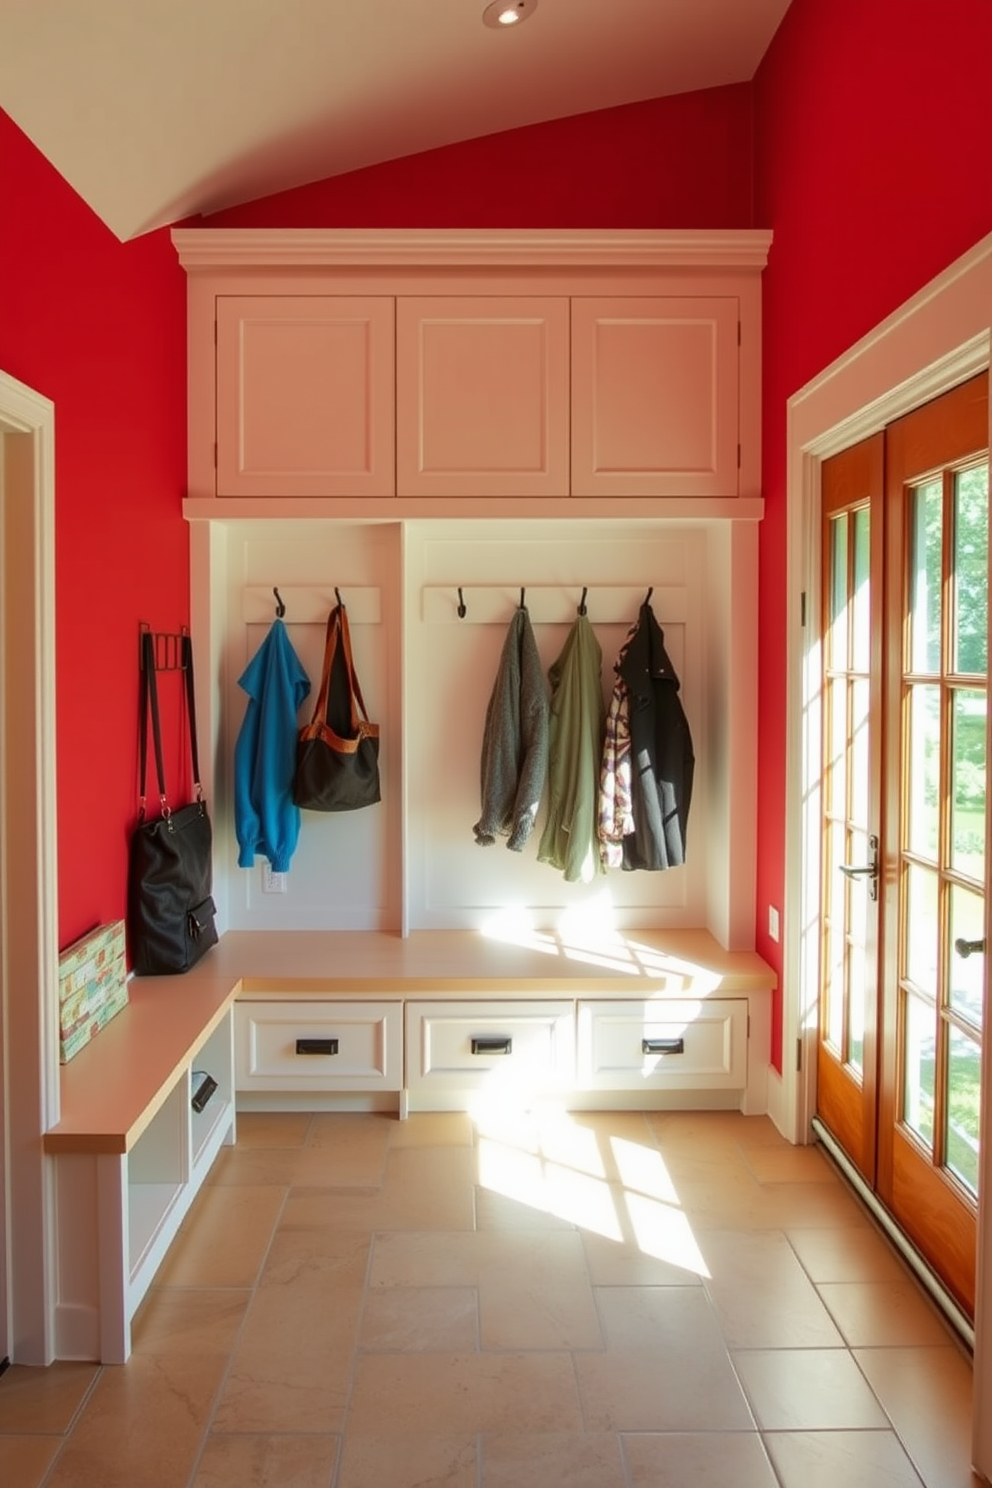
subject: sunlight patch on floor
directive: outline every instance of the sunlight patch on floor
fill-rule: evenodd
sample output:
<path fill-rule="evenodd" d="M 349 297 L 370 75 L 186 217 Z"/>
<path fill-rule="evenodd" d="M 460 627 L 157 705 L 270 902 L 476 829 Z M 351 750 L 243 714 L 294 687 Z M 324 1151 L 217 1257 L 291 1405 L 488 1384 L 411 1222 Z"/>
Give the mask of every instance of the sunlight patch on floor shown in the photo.
<path fill-rule="evenodd" d="M 479 1141 L 479 1182 L 488 1190 L 611 1239 L 619 1241 L 622 1237 L 620 1223 L 609 1187 L 604 1181 L 549 1161 L 542 1156 L 523 1152 L 488 1138 Z"/>
<path fill-rule="evenodd" d="M 472 1113 L 478 1132 L 478 1180 L 485 1189 L 615 1242 L 635 1243 L 641 1253 L 702 1277 L 710 1275 L 688 1218 L 681 1207 L 677 1189 L 659 1150 L 629 1138 L 609 1137 L 606 1149 L 597 1131 L 550 1101 L 525 1109 L 500 1109 L 492 1102 L 480 1101 Z"/>
<path fill-rule="evenodd" d="M 678 1195 L 660 1152 L 630 1140 L 612 1137 L 610 1144 L 619 1177 L 625 1188 L 645 1196 L 672 1204 L 678 1204 Z"/>
<path fill-rule="evenodd" d="M 661 1203 L 638 1194 L 625 1193 L 626 1208 L 638 1246 L 642 1254 L 662 1260 L 701 1277 L 708 1277 L 710 1273 L 695 1237 L 688 1216 L 679 1208 L 667 1203 Z"/>

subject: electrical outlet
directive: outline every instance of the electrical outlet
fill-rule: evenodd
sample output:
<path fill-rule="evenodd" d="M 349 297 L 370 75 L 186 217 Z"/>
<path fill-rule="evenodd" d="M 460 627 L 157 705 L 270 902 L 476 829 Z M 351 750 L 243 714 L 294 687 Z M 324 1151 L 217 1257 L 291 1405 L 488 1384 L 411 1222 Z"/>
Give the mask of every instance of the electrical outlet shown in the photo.
<path fill-rule="evenodd" d="M 770 937 L 773 941 L 778 942 L 780 931 L 779 912 L 776 907 L 769 905 L 768 910 L 768 932 Z"/>
<path fill-rule="evenodd" d="M 285 894 L 287 890 L 287 874 L 283 872 L 274 872 L 269 862 L 264 860 L 262 870 L 262 892 L 268 894 Z"/>

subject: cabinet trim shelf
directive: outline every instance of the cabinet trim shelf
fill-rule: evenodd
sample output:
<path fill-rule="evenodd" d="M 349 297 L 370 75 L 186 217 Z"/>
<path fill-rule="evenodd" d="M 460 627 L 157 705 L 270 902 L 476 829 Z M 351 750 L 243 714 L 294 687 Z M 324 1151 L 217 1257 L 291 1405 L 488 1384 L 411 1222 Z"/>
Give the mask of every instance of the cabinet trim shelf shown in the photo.
<path fill-rule="evenodd" d="M 455 514 L 450 497 L 319 498 L 295 497 L 222 498 L 195 496 L 183 500 L 183 514 L 186 521 L 218 524 L 276 520 L 358 522 L 365 526 L 401 524 L 405 521 L 450 520 Z M 634 519 L 643 524 L 757 522 L 764 518 L 764 497 L 610 497 L 608 516 L 611 521 Z M 461 497 L 457 507 L 458 518 L 534 521 L 566 518 L 571 522 L 581 519 L 603 520 L 604 508 L 602 499 L 564 495 L 555 498 Z"/>
<path fill-rule="evenodd" d="M 225 268 L 302 266 L 349 267 L 410 267 L 502 266 L 751 268 L 764 269 L 772 239 L 771 230 L 627 230 L 617 233 L 576 229 L 548 230 L 389 230 L 309 229 L 176 229 L 171 237 L 186 272 L 213 272 Z"/>

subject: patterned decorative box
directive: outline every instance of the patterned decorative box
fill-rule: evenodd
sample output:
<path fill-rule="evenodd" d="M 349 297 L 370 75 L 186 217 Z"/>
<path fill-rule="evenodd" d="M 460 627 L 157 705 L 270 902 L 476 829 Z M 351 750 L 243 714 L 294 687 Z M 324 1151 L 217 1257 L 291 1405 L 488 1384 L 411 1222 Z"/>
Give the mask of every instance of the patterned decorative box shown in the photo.
<path fill-rule="evenodd" d="M 120 920 L 96 929 L 69 946 L 59 957 L 60 1061 L 66 1063 L 127 1004 L 125 937 L 125 922 Z"/>

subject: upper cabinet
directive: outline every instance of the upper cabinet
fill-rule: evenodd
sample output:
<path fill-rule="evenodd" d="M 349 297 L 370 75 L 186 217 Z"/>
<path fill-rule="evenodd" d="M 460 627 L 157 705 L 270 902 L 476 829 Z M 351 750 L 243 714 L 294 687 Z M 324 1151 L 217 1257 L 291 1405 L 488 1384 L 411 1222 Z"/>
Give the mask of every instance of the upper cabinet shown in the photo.
<path fill-rule="evenodd" d="M 216 496 L 224 497 L 392 495 L 394 486 L 394 300 L 390 297 L 352 297 L 281 294 L 260 296 L 223 296 L 216 303 Z"/>
<path fill-rule="evenodd" d="M 560 497 L 568 492 L 569 384 L 569 301 L 565 298 L 521 298 L 510 295 L 465 298 L 456 296 L 402 297 L 397 300 L 396 383 L 396 488 L 398 496 L 487 496 Z"/>
<path fill-rule="evenodd" d="M 574 298 L 571 305 L 571 493 L 582 496 L 737 497 L 741 432 L 738 414 L 739 302 L 737 298 L 673 297 L 633 298 L 629 297 Z"/>
<path fill-rule="evenodd" d="M 739 504 L 760 498 L 760 278 L 770 239 L 769 233 L 475 233 L 240 231 L 183 229 L 172 234 L 189 279 L 189 516 L 235 515 L 238 500 L 254 515 L 284 515 L 289 509 L 348 518 L 451 515 L 649 514 L 741 514 Z"/>

